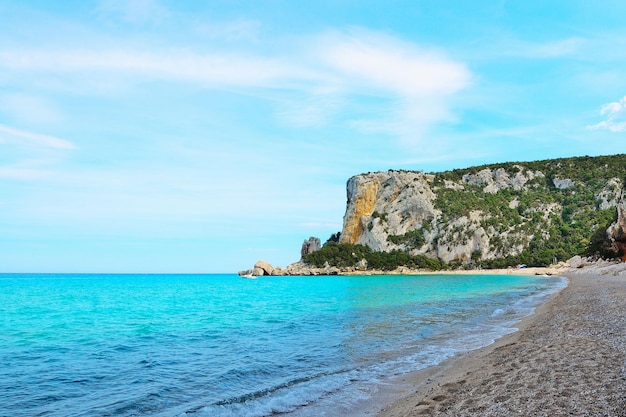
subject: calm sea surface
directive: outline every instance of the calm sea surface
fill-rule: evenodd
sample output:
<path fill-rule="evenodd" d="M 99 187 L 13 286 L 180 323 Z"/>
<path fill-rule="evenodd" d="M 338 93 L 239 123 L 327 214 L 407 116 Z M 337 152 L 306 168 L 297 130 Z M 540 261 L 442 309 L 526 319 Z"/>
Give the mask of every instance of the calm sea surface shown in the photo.
<path fill-rule="evenodd" d="M 566 285 L 562 278 L 504 276 L 441 276 L 263 277 L 252 281 L 233 275 L 124 275 L 0 274 L 0 416 L 265 416 L 287 412 L 287 416 L 334 416 L 353 409 L 377 392 L 387 377 L 414 371 L 439 362 L 459 352 L 480 347 L 513 330 L 513 326 L 549 294 Z"/>

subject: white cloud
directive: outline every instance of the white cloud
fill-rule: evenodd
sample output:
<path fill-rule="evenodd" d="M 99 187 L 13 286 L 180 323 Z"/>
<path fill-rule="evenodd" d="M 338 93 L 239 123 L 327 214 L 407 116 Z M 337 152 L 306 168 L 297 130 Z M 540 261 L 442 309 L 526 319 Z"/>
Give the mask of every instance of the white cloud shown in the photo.
<path fill-rule="evenodd" d="M 205 52 L 183 49 L 154 49 L 138 50 L 132 47 L 115 49 L 49 50 L 0 50 L 0 67 L 13 71 L 15 78 L 30 74 L 56 75 L 55 80 L 63 79 L 70 89 L 85 82 L 84 91 L 93 92 L 92 83 L 140 84 L 150 80 L 194 83 L 206 88 L 233 88 L 260 96 L 278 104 L 277 115 L 284 122 L 297 127 L 321 127 L 341 117 L 351 119 L 345 124 L 363 131 L 400 136 L 405 143 L 414 143 L 433 124 L 454 121 L 451 98 L 471 84 L 472 75 L 463 63 L 446 56 L 443 52 L 427 49 L 386 34 L 359 29 L 346 32 L 331 32 L 302 39 L 294 50 L 285 49 L 272 55 L 231 51 L 227 53 Z"/>
<path fill-rule="evenodd" d="M 606 117 L 606 120 L 600 122 L 594 125 L 588 126 L 588 129 L 595 130 L 608 130 L 612 132 L 622 132 L 626 131 L 626 96 L 617 101 L 609 103 L 601 107 L 600 111 L 600 115 Z"/>
<path fill-rule="evenodd" d="M 52 136 L 29 132 L 13 128 L 0 124 L 0 143 L 5 142 L 32 145 L 39 147 L 62 149 L 68 150 L 75 148 L 74 144 L 66 140 Z"/>
<path fill-rule="evenodd" d="M 10 69 L 51 73 L 87 73 L 91 76 L 127 77 L 136 75 L 160 79 L 193 82 L 208 85 L 219 85 L 265 87 L 287 82 L 295 78 L 306 79 L 315 76 L 311 71 L 274 59 L 246 56 L 235 54 L 201 54 L 172 50 L 159 53 L 123 50 L 77 50 L 65 52 L 31 51 L 0 51 L 0 65 Z"/>
<path fill-rule="evenodd" d="M 455 121 L 451 108 L 453 103 L 452 97 L 469 86 L 473 76 L 463 63 L 455 60 L 438 51 L 429 50 L 384 34 L 362 30 L 354 30 L 349 33 L 330 33 L 320 38 L 318 49 L 322 62 L 330 68 L 336 80 L 340 80 L 348 94 L 361 97 L 368 96 L 377 99 L 376 104 L 361 116 L 353 119 L 349 124 L 362 132 L 390 134 L 399 137 L 404 145 L 413 147 L 421 144 L 429 128 L 434 124 Z"/>
<path fill-rule="evenodd" d="M 452 94 L 468 86 L 471 77 L 464 65 L 451 59 L 440 53 L 420 48 L 413 44 L 405 42 L 387 35 L 360 30 L 352 34 L 331 34 L 322 40 L 321 56 L 331 68 L 335 69 L 345 79 L 355 79 L 363 87 L 374 87 L 405 97 L 444 95 Z"/>
<path fill-rule="evenodd" d="M 39 50 L 0 50 L 0 66 L 9 69 L 58 73 L 66 72 L 97 71 L 130 73 L 197 82 L 266 86 L 270 83 L 280 83 L 280 88 L 294 88 L 288 82 L 294 80 L 323 83 L 327 89 L 341 88 L 376 89 L 402 96 L 448 95 L 465 88 L 470 82 L 471 74 L 462 63 L 453 60 L 440 53 L 420 49 L 415 45 L 388 36 L 360 30 L 356 35 L 335 34 L 312 39 L 308 47 L 314 49 L 311 62 L 302 63 L 304 54 L 288 55 L 278 58 L 232 52 L 228 53 L 196 53 L 186 50 L 143 51 L 128 49 L 87 49 L 47 51 Z"/>

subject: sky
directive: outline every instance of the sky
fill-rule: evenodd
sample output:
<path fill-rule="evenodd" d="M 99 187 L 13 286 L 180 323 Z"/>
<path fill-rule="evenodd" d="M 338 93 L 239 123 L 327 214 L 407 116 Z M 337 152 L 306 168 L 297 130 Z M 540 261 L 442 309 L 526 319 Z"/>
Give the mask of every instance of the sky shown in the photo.
<path fill-rule="evenodd" d="M 626 1 L 404 1 L 172 0 L 0 0 L 0 272 L 185 273 L 228 273 L 250 268 L 260 258 L 282 267 L 299 259 L 301 243 L 312 235 L 324 240 L 341 229 L 346 205 L 346 180 L 356 174 L 392 169 L 438 171 L 506 161 L 528 161 L 561 157 L 626 153 Z"/>

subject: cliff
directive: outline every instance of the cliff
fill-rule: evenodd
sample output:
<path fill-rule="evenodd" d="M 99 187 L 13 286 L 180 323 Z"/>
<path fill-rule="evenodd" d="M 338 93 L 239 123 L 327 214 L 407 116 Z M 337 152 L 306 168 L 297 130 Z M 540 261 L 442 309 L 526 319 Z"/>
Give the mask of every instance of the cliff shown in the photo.
<path fill-rule="evenodd" d="M 607 236 L 611 246 L 612 251 L 616 253 L 616 255 L 622 258 L 622 260 L 626 261 L 626 202 L 624 198 L 624 191 L 622 190 L 617 207 L 617 220 L 607 229 Z"/>
<path fill-rule="evenodd" d="M 400 251 L 452 263 L 473 264 L 489 267 L 502 267 L 518 261 L 522 263 L 547 264 L 579 254 L 605 254 L 612 249 L 623 255 L 626 244 L 626 214 L 623 195 L 624 181 L 626 177 L 626 154 L 612 156 L 569 158 L 520 163 L 504 163 L 436 173 L 391 170 L 354 176 L 347 181 L 347 203 L 340 243 L 363 245 L 380 252 Z"/>

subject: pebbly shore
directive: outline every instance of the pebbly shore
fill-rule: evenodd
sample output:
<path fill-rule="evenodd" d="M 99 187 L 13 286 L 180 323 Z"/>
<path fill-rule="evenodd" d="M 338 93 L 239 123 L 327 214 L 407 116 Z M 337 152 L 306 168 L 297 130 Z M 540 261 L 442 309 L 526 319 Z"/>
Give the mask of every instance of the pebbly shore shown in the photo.
<path fill-rule="evenodd" d="M 411 376 L 414 392 L 380 411 L 377 417 L 442 416 L 600 416 L 626 417 L 626 264 L 600 263 L 559 272 L 569 280 L 569 285 L 519 325 L 519 331 L 500 339 L 490 346 L 477 350 Z"/>

